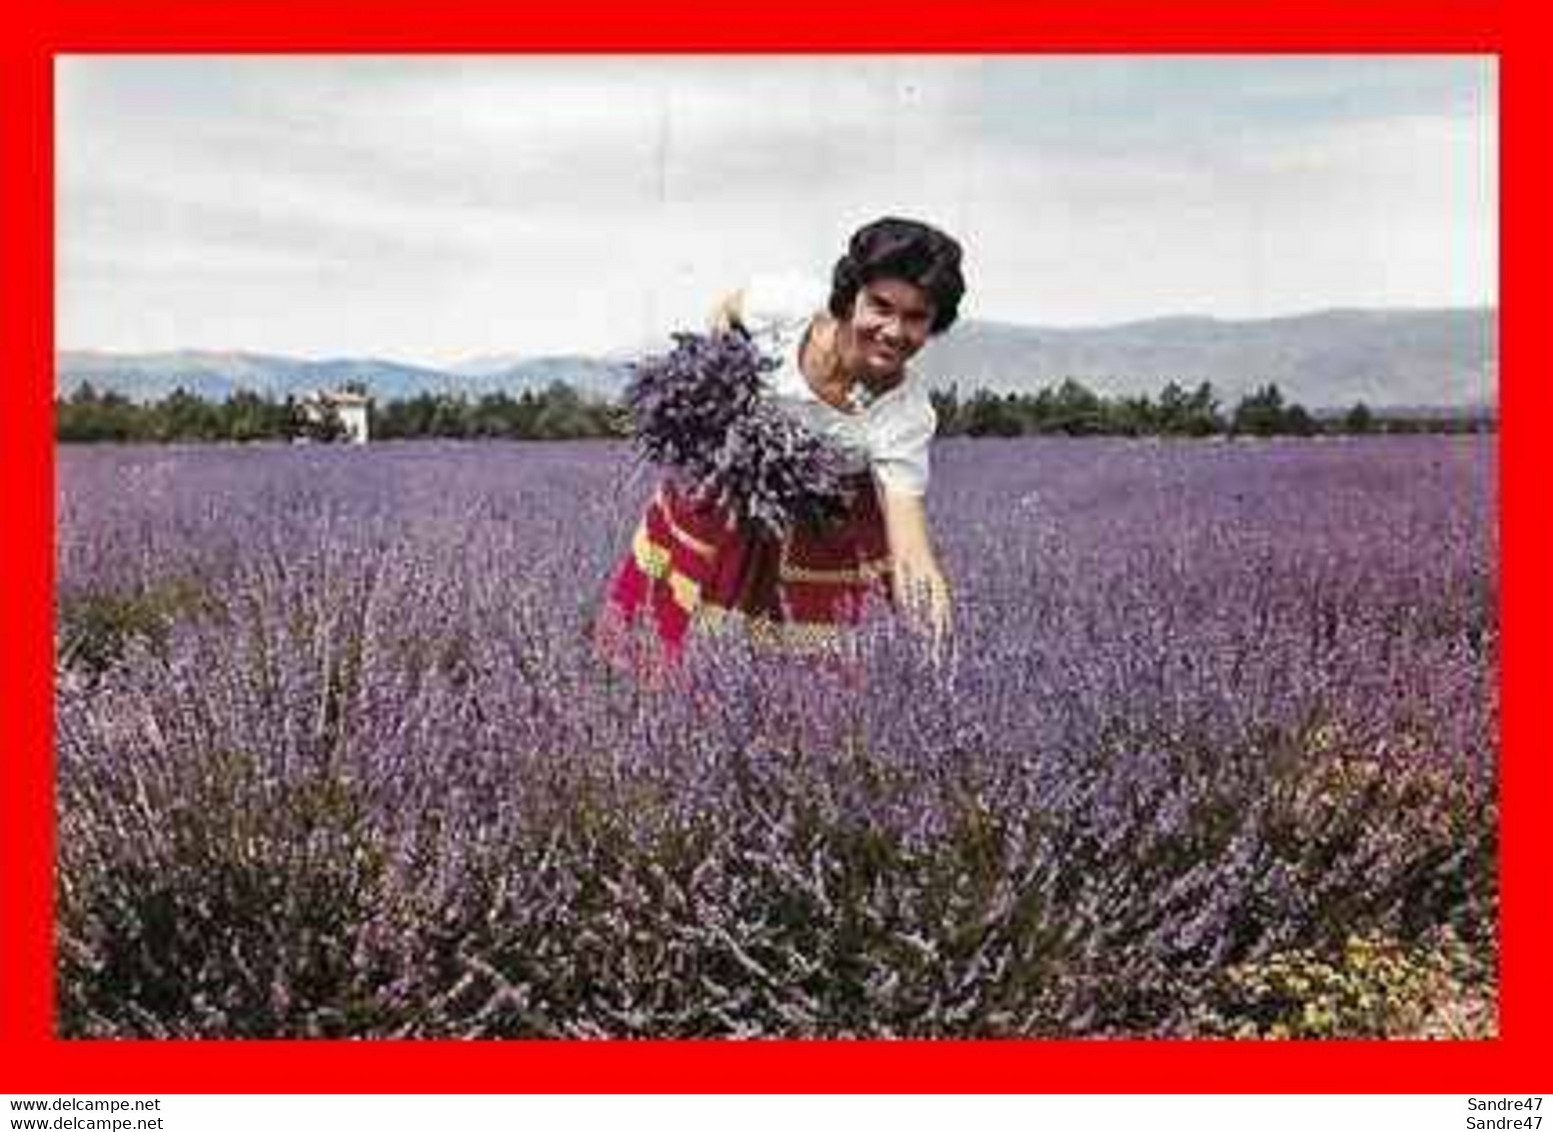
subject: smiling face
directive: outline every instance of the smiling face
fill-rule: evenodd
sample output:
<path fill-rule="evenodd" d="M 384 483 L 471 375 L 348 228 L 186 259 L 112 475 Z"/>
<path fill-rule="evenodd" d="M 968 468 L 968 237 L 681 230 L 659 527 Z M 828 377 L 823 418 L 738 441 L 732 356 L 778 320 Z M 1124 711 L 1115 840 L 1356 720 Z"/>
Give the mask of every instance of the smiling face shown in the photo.
<path fill-rule="evenodd" d="M 926 291 L 912 283 L 896 278 L 881 278 L 864 284 L 857 293 L 850 317 L 845 320 L 843 362 L 847 371 L 871 385 L 888 382 L 899 374 L 907 362 L 926 343 L 934 313 L 932 303 Z"/>

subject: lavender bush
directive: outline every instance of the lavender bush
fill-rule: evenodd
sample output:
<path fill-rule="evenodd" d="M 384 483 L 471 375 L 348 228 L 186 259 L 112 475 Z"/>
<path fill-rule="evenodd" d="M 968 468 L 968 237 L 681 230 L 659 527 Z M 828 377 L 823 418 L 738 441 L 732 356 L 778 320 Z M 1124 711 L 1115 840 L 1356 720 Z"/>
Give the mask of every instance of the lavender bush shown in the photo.
<path fill-rule="evenodd" d="M 692 688 L 654 692 L 594 660 L 587 630 L 651 482 L 629 474 L 626 449 L 607 445 L 406 445 L 353 449 L 60 450 L 58 745 L 60 1027 L 67 1036 L 1332 1036 L 1492 1032 L 1497 918 L 1497 574 L 1492 440 L 1436 437 L 1230 444 L 1044 440 L 944 442 L 935 452 L 935 523 L 960 604 L 953 648 L 937 654 L 889 618 L 866 623 L 846 657 L 785 659 L 724 636 L 692 641 Z"/>
<path fill-rule="evenodd" d="M 850 501 L 846 477 L 847 457 L 834 444 L 816 435 L 761 396 L 762 376 L 778 363 L 762 356 L 748 338 L 737 331 L 707 335 L 677 334 L 671 352 L 635 363 L 625 396 L 632 417 L 634 441 L 645 456 L 668 471 L 697 499 L 716 503 L 739 520 L 755 524 L 777 538 L 797 523 L 822 524 L 841 516 Z"/>

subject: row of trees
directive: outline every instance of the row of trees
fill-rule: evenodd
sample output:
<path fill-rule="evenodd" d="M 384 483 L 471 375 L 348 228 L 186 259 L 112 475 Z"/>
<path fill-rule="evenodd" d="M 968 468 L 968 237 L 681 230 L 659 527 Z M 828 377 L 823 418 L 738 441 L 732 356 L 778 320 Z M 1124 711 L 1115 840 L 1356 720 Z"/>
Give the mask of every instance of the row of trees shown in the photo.
<path fill-rule="evenodd" d="M 1471 418 L 1382 417 L 1359 402 L 1343 416 L 1318 420 L 1298 404 L 1287 402 L 1275 383 L 1246 395 L 1226 414 L 1212 385 L 1206 382 L 1189 391 L 1172 381 L 1157 396 L 1104 397 L 1071 379 L 1032 395 L 978 392 L 962 401 L 957 389 L 933 394 L 941 435 L 1012 436 L 1045 434 L 1206 436 L 1213 435 L 1309 435 L 1320 432 L 1476 431 L 1493 427 L 1491 420 Z M 180 389 L 158 401 L 142 403 L 84 384 L 56 403 L 56 437 L 64 442 L 247 441 L 338 438 L 343 432 L 337 420 L 307 416 L 294 401 L 240 391 L 217 403 Z M 389 439 L 442 438 L 568 439 L 625 436 L 629 421 L 619 405 L 584 395 L 560 382 L 542 391 L 489 394 L 472 400 L 463 396 L 426 393 L 373 407 L 372 436 Z"/>
<path fill-rule="evenodd" d="M 385 438 L 441 437 L 446 438 L 573 439 L 626 435 L 628 421 L 622 409 L 608 402 L 587 397 L 564 383 L 554 383 L 542 392 L 525 391 L 516 397 L 498 391 L 472 401 L 458 396 L 423 394 L 405 400 L 391 401 L 373 412 L 373 434 Z"/>
<path fill-rule="evenodd" d="M 342 438 L 345 433 L 336 415 L 329 413 L 307 415 L 298 402 L 239 391 L 222 401 L 207 400 L 180 389 L 159 400 L 141 404 L 113 391 L 99 391 L 88 383 L 55 402 L 56 437 L 63 442 L 280 441 L 299 439 L 326 441 Z M 371 433 L 376 438 L 446 437 L 463 438 L 557 439 L 625 435 L 623 412 L 608 403 L 587 398 L 562 383 L 541 392 L 524 392 L 516 397 L 499 392 L 472 401 L 461 396 L 427 393 L 373 407 Z"/>
<path fill-rule="evenodd" d="M 941 435 L 1014 436 L 1048 434 L 1202 436 L 1218 435 L 1291 436 L 1339 433 L 1486 431 L 1494 426 L 1491 418 L 1465 415 L 1451 417 L 1379 414 L 1360 401 L 1343 414 L 1318 418 L 1299 404 L 1287 401 L 1276 383 L 1264 384 L 1240 399 L 1227 413 L 1211 383 L 1203 382 L 1190 391 L 1171 381 L 1155 399 L 1144 395 L 1104 397 L 1072 378 L 1032 395 L 981 391 L 962 401 L 956 389 L 932 394 Z"/>

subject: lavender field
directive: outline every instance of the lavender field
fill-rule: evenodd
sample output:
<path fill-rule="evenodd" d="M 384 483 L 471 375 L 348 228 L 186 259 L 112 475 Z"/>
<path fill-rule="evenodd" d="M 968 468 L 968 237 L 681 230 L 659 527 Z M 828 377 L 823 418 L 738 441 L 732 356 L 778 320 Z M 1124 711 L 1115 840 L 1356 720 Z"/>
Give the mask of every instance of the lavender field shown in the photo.
<path fill-rule="evenodd" d="M 958 601 L 953 646 L 938 656 L 889 617 L 867 624 L 843 660 L 782 657 L 732 637 L 698 641 L 684 681 L 656 691 L 624 679 L 594 657 L 589 624 L 653 480 L 604 443 L 58 449 L 58 953 L 60 1030 L 67 1036 L 668 1037 L 1490 1036 L 1496 1031 L 1498 648 L 1495 440 L 1481 436 L 1214 443 L 1068 439 L 940 442 L 930 509 Z"/>

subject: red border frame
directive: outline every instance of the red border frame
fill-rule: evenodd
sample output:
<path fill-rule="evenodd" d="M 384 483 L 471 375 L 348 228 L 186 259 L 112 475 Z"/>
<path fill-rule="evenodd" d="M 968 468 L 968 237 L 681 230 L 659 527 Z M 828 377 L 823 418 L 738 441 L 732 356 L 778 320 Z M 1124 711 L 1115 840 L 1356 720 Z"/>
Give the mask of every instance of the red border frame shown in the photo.
<path fill-rule="evenodd" d="M 1548 901 L 1537 899 L 1536 885 L 1549 859 L 1549 712 L 1535 701 L 1534 647 L 1550 634 L 1549 602 L 1535 583 L 1536 532 L 1547 525 L 1550 503 L 1532 487 L 1549 448 L 1537 444 L 1532 422 L 1549 419 L 1547 342 L 1532 329 L 1532 271 L 1547 258 L 1548 158 L 1531 141 L 1534 102 L 1549 105 L 1543 50 L 1507 5 L 1446 0 L 1288 0 L 1278 5 L 1216 0 L 1166 5 L 1155 0 L 1061 0 L 948 6 L 925 0 L 894 0 L 886 7 L 806 0 L 784 4 L 779 20 L 696 13 L 690 0 L 579 5 L 451 4 L 444 0 L 336 0 L 303 7 L 236 0 L 56 0 L 30 13 L 15 7 L 0 53 L 0 443 L 7 506 L 0 574 L 5 740 L 0 756 L 0 1091 L 145 1092 L 881 1091 L 1242 1092 L 1470 1092 L 1520 1090 L 1546 1077 L 1543 1032 L 1553 1018 Z M 239 1043 L 61 1042 L 52 1037 L 52 444 L 53 300 L 52 61 L 57 54 L 251 52 L 842 51 L 1496 53 L 1501 57 L 1502 231 L 1501 352 L 1504 680 L 1502 1037 L 1492 1042 L 764 1043 Z"/>

